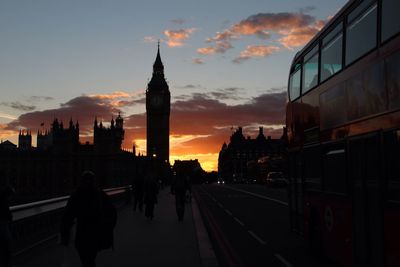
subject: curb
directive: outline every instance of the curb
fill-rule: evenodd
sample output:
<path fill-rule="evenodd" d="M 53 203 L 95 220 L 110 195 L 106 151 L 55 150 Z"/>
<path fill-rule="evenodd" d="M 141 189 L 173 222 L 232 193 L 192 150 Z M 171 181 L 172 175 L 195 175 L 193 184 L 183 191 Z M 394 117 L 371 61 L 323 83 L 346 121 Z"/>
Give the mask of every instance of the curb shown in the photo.
<path fill-rule="evenodd" d="M 199 251 L 201 262 L 201 267 L 219 267 L 218 261 L 215 254 L 210 240 L 207 232 L 202 218 L 199 210 L 196 198 L 192 198 L 191 205 L 194 224 L 196 230 L 196 234 L 197 238 Z"/>

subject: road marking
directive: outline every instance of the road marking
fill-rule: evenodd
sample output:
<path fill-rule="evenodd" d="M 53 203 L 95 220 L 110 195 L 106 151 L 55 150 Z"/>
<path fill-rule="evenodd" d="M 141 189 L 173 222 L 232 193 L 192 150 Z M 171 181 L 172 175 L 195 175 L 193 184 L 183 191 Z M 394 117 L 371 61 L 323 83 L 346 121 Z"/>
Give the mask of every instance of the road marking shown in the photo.
<path fill-rule="evenodd" d="M 267 243 L 259 237 L 253 232 L 249 230 L 248 229 L 248 233 L 254 238 L 258 241 L 259 241 L 260 244 L 264 245 Z"/>
<path fill-rule="evenodd" d="M 279 254 L 274 254 L 274 256 L 278 259 L 287 267 L 292 267 L 294 266 L 290 263 L 284 258 Z"/>
<path fill-rule="evenodd" d="M 230 210 L 225 209 L 225 211 L 228 215 L 232 216 L 232 212 L 228 211 Z"/>
<path fill-rule="evenodd" d="M 280 200 L 275 199 L 261 195 L 247 191 L 239 189 L 234 188 L 229 186 L 225 186 L 225 188 L 228 188 L 232 190 L 237 191 L 248 194 L 254 196 L 264 199 L 274 202 L 275 202 L 282 205 L 288 206 L 288 203 Z"/>
<path fill-rule="evenodd" d="M 239 220 L 238 218 L 234 217 L 234 220 L 240 224 L 242 226 L 244 226 L 244 223 Z"/>

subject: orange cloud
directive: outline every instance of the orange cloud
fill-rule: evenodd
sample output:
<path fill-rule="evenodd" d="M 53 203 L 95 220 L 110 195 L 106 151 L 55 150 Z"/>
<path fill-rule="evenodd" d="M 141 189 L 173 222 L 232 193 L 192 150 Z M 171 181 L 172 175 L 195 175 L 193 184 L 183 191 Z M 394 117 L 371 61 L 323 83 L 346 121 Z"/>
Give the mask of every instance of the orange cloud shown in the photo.
<path fill-rule="evenodd" d="M 16 138 L 16 134 L 17 136 L 19 132 L 14 130 L 11 130 L 7 129 L 7 125 L 5 124 L 0 124 L 0 139 L 4 141 L 5 140 L 9 139 L 10 141 L 14 141 Z"/>
<path fill-rule="evenodd" d="M 130 106 L 133 106 L 139 104 L 144 104 L 145 102 L 145 91 L 146 90 L 142 89 L 136 91 L 132 93 L 130 93 L 122 91 L 116 91 L 109 94 L 97 94 L 89 95 L 89 97 L 100 100 L 106 102 L 112 106 L 119 108 Z"/>
<path fill-rule="evenodd" d="M 197 51 L 199 54 L 206 55 L 212 55 L 218 53 L 224 53 L 229 49 L 233 48 L 232 44 L 228 41 L 217 41 L 215 44 L 215 46 L 211 46 L 202 48 L 198 48 Z"/>
<path fill-rule="evenodd" d="M 223 53 L 228 49 L 232 47 L 231 42 L 236 39 L 239 39 L 243 36 L 255 36 L 262 39 L 269 39 L 273 38 L 284 47 L 290 49 L 304 45 L 325 25 L 326 21 L 322 20 L 316 20 L 313 16 L 299 12 L 289 13 L 291 12 L 283 12 L 279 13 L 261 13 L 253 15 L 233 25 L 229 28 L 221 32 L 217 32 L 214 37 L 208 38 L 206 39 L 206 43 L 212 43 L 215 45 L 197 49 L 197 52 L 204 55 L 210 55 L 218 53 Z M 244 51 L 233 61 L 237 63 L 252 57 L 254 56 L 246 56 L 251 51 Z M 222 48 L 222 50 L 218 43 L 223 43 L 227 49 Z"/>
<path fill-rule="evenodd" d="M 94 98 L 110 100 L 121 98 L 124 98 L 131 97 L 131 94 L 128 93 L 123 91 L 116 91 L 109 94 L 102 94 L 88 95 L 93 98 Z"/>
<path fill-rule="evenodd" d="M 239 57 L 235 58 L 232 62 L 239 63 L 240 63 L 251 58 L 260 57 L 266 57 L 271 55 L 275 53 L 280 50 L 280 48 L 276 46 L 268 46 L 262 45 L 254 46 L 248 45 L 245 50 L 240 53 Z"/>
<path fill-rule="evenodd" d="M 183 46 L 185 41 L 190 38 L 190 35 L 196 31 L 196 28 L 187 28 L 189 29 L 170 30 L 166 30 L 165 29 L 164 34 L 167 38 L 167 40 L 166 42 L 169 47 L 178 47 Z"/>
<path fill-rule="evenodd" d="M 197 52 L 203 55 L 211 55 L 217 53 L 216 48 L 214 47 L 202 47 L 204 48 L 199 48 L 198 47 Z"/>
<path fill-rule="evenodd" d="M 264 38 L 269 36 L 269 31 L 278 32 L 285 30 L 297 29 L 298 28 L 307 27 L 315 23 L 315 18 L 307 14 L 299 13 L 295 13 L 283 12 L 281 13 L 261 13 L 253 15 L 244 20 L 232 26 L 231 31 L 243 35 L 255 35 Z"/>
<path fill-rule="evenodd" d="M 283 37 L 279 39 L 279 42 L 285 47 L 289 49 L 293 49 L 295 47 L 299 47 L 304 45 L 318 33 L 326 23 L 325 21 L 319 20 L 311 26 L 302 28 L 295 28 L 286 33 Z"/>
<path fill-rule="evenodd" d="M 225 41 L 238 38 L 241 36 L 237 34 L 231 30 L 229 30 L 229 29 L 222 32 L 217 32 L 215 36 L 207 39 L 206 40 L 207 43 L 223 41 Z"/>

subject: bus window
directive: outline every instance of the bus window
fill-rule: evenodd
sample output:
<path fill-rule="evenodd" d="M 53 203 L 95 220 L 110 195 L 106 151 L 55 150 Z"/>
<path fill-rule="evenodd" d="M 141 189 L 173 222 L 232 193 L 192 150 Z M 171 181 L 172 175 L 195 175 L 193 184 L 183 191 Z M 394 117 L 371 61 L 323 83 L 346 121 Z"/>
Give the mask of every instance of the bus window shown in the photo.
<path fill-rule="evenodd" d="M 324 191 L 334 193 L 347 194 L 346 171 L 346 164 L 345 149 L 334 149 L 329 151 L 325 153 L 323 161 L 324 175 Z"/>
<path fill-rule="evenodd" d="M 321 189 L 321 173 L 320 150 L 320 146 L 318 145 L 319 146 L 308 147 L 304 148 L 303 153 L 303 161 L 305 186 L 306 190 L 316 190 L 320 191 Z"/>
<path fill-rule="evenodd" d="M 400 52 L 397 52 L 397 53 L 389 57 L 386 61 L 386 77 L 388 93 L 389 105 L 389 109 L 392 109 L 400 107 Z"/>
<path fill-rule="evenodd" d="M 342 69 L 342 40 L 343 40 L 342 36 L 342 32 L 343 24 L 341 23 L 335 27 L 322 41 L 321 58 L 321 71 L 320 69 L 321 77 L 321 82 L 327 79 L 334 74 Z"/>
<path fill-rule="evenodd" d="M 384 83 L 384 65 L 380 62 L 370 67 L 363 72 L 363 83 L 364 93 L 366 96 L 365 101 L 366 99 L 365 107 L 367 115 L 372 115 L 384 111 L 386 108 L 386 104 L 387 100 L 386 91 L 383 85 Z"/>
<path fill-rule="evenodd" d="M 400 166 L 399 162 L 400 154 L 400 130 L 397 130 L 385 133 L 384 142 L 385 160 L 385 164 L 387 172 L 387 192 L 386 197 L 387 195 L 388 200 L 395 201 L 400 201 Z"/>
<path fill-rule="evenodd" d="M 289 95 L 291 102 L 300 96 L 300 79 L 301 69 L 300 69 L 295 72 L 295 73 L 291 75 L 290 79 L 289 90 Z"/>
<path fill-rule="evenodd" d="M 318 45 L 317 45 L 309 52 L 304 56 L 303 73 L 303 82 L 302 86 L 303 90 L 302 93 L 304 94 L 305 93 L 318 84 L 318 68 L 319 70 L 318 63 Z"/>
<path fill-rule="evenodd" d="M 384 83 L 383 78 L 383 64 L 378 63 L 365 70 L 362 74 L 356 75 L 346 82 L 346 89 L 348 97 L 348 120 L 354 120 L 366 116 L 378 113 L 384 111 L 386 108 L 386 93 L 385 88 L 381 85 Z"/>
<path fill-rule="evenodd" d="M 382 41 L 384 41 L 388 39 L 396 34 L 400 32 L 400 20 L 398 19 L 398 15 L 400 8 L 400 1 L 398 0 L 382 0 Z"/>
<path fill-rule="evenodd" d="M 344 84 L 340 84 L 320 94 L 320 125 L 321 129 L 325 129 L 339 125 L 344 123 L 347 121 L 346 104 L 347 100 L 346 99 L 345 87 Z"/>
<path fill-rule="evenodd" d="M 377 5 L 375 4 L 370 7 L 365 11 L 363 10 L 364 4 L 362 4 L 348 15 L 348 24 L 346 32 L 346 65 L 348 65 L 372 49 L 376 46 L 376 34 L 377 30 L 376 26 L 377 22 Z M 366 3 L 367 1 L 362 2 Z"/>
<path fill-rule="evenodd" d="M 347 112 L 347 116 L 349 120 L 353 120 L 358 118 L 366 114 L 365 110 L 365 105 L 362 104 L 366 102 L 365 99 L 366 95 L 365 94 L 362 85 L 362 75 L 359 73 L 347 81 L 346 82 L 346 90 L 348 99 Z"/>

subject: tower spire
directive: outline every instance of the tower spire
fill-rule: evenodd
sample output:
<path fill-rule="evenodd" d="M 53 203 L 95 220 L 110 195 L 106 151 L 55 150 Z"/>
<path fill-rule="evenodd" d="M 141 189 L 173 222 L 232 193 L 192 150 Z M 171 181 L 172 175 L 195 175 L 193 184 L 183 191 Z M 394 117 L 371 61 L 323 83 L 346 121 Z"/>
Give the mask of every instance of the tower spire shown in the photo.
<path fill-rule="evenodd" d="M 163 78 L 164 72 L 164 67 L 161 59 L 160 52 L 160 42 L 158 39 L 157 54 L 156 59 L 153 65 L 153 76 L 156 75 L 162 76 Z"/>

